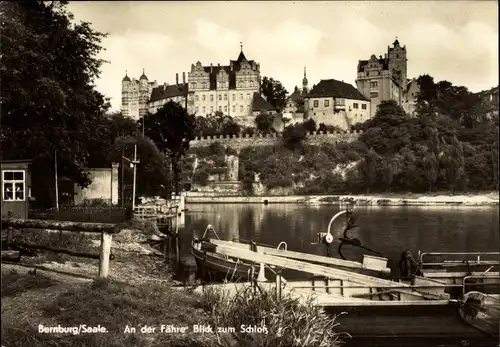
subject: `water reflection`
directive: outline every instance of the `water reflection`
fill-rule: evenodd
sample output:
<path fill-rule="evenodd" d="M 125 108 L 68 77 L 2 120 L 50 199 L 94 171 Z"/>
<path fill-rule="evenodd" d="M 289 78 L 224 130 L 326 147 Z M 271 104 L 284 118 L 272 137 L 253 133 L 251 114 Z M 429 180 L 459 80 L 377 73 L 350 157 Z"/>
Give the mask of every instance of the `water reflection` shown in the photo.
<path fill-rule="evenodd" d="M 390 259 L 390 265 L 393 269 L 403 249 L 409 249 L 416 255 L 419 250 L 428 252 L 473 251 L 499 251 L 499 212 L 497 207 L 449 207 L 445 208 L 415 207 L 357 207 L 356 212 L 359 227 L 350 233 L 350 237 L 356 237 L 366 246 L 381 252 Z M 330 218 L 344 207 L 330 205 L 326 206 L 311 206 L 287 204 L 260 205 L 256 204 L 194 204 L 189 206 L 189 210 L 186 214 L 186 226 L 181 235 L 184 250 L 187 250 L 193 233 L 200 237 L 208 224 L 212 225 L 222 239 L 230 240 L 234 238 L 245 239 L 276 246 L 282 241 L 286 241 L 289 249 L 325 255 L 325 246 L 310 244 L 317 241 L 317 232 L 326 232 Z M 348 259 L 360 261 L 363 251 L 350 247 L 344 247 L 343 252 Z M 332 225 L 332 234 L 338 238 L 342 234 L 345 218 L 341 216 L 336 224 Z M 333 254 L 337 256 L 338 241 L 335 240 Z"/>

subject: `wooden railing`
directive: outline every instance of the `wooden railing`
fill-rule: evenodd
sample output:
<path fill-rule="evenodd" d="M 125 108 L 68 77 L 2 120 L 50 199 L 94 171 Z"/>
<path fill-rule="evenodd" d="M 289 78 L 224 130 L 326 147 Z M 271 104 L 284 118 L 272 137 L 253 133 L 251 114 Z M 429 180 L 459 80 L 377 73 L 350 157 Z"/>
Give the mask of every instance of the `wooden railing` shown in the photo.
<path fill-rule="evenodd" d="M 65 221 L 22 219 L 5 218 L 1 220 L 2 229 L 7 228 L 8 232 L 7 237 L 7 247 L 13 246 L 13 231 L 15 228 L 24 229 L 24 228 L 45 230 L 56 230 L 70 232 L 74 232 L 101 233 L 101 239 L 99 257 L 99 263 L 98 278 L 107 278 L 109 271 L 109 264 L 111 253 L 112 239 L 112 235 L 121 232 L 121 224 L 101 223 L 89 223 Z M 93 258 L 93 256 L 68 250 L 60 249 L 48 249 L 54 252 L 60 252 L 82 257 Z M 33 248 L 46 249 L 50 247 L 33 245 Z M 2 251 L 2 257 L 9 252 L 13 251 Z"/>

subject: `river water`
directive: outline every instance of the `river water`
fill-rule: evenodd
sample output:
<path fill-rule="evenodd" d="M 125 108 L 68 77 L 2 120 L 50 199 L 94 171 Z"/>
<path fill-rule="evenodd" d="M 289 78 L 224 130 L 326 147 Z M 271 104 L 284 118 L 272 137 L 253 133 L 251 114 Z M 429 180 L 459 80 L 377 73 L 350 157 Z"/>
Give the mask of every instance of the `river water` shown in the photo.
<path fill-rule="evenodd" d="M 359 228 L 354 229 L 348 236 L 358 238 L 364 246 L 377 250 L 389 259 L 389 266 L 395 271 L 402 251 L 409 248 L 416 258 L 418 252 L 457 252 L 500 251 L 499 220 L 499 210 L 497 206 L 479 207 L 460 206 L 452 207 L 380 207 L 356 207 L 355 212 Z M 213 226 L 221 239 L 230 240 L 237 238 L 263 243 L 276 247 L 282 240 L 287 243 L 288 249 L 326 256 L 326 246 L 317 244 L 317 232 L 326 232 L 331 217 L 346 207 L 335 205 L 323 205 L 275 204 L 268 205 L 252 204 L 189 204 L 185 217 L 185 228 L 180 232 L 182 252 L 189 252 L 189 246 L 193 235 L 200 237 L 208 224 Z M 342 251 L 348 260 L 361 261 L 362 254 L 367 252 L 357 248 L 346 246 Z M 331 231 L 335 238 L 341 237 L 346 217 L 341 216 L 332 226 Z M 335 239 L 332 249 L 332 256 L 338 257 L 337 249 L 338 241 Z"/>

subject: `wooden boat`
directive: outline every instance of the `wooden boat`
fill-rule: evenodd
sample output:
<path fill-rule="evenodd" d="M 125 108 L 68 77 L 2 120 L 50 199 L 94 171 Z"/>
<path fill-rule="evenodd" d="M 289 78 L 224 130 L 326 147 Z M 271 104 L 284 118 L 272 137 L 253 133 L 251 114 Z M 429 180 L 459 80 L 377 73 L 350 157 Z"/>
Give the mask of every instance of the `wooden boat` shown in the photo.
<path fill-rule="evenodd" d="M 460 313 L 462 319 L 479 330 L 493 336 L 498 336 L 500 329 L 500 304 L 498 295 L 490 295 L 475 291 L 472 291 L 465 294 L 461 300 Z"/>

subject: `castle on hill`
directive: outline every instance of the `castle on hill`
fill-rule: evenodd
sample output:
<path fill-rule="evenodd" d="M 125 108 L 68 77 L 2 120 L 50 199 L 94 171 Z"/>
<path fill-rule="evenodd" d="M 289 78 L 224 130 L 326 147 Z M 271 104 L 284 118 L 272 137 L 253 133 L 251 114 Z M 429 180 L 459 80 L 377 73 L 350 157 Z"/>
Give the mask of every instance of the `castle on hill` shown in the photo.
<path fill-rule="evenodd" d="M 191 66 L 191 70 L 188 74 L 188 81 L 186 81 L 184 72 L 181 85 L 178 80 L 178 74 L 176 74 L 176 83 L 172 85 L 164 84 L 159 86 L 156 81 L 150 83 L 145 73 L 138 80 L 132 79 L 126 75 L 122 81 L 122 113 L 126 116 L 136 119 L 140 119 L 148 112 L 154 113 L 160 107 L 171 100 L 178 102 L 187 108 L 188 112 L 201 116 L 205 116 L 219 112 L 232 117 L 240 122 L 253 124 L 254 117 L 262 111 L 273 113 L 277 112 L 260 94 L 261 77 L 259 64 L 253 60 L 247 59 L 241 45 L 241 50 L 236 60 L 230 60 L 228 65 L 212 64 L 205 66 L 199 61 Z"/>
<path fill-rule="evenodd" d="M 126 74 L 122 81 L 122 114 L 137 120 L 149 112 L 153 113 L 170 100 L 180 103 L 191 113 L 201 116 L 205 116 L 219 112 L 232 117 L 243 125 L 253 125 L 255 116 L 263 111 L 276 114 L 276 110 L 261 95 L 261 82 L 260 63 L 246 58 L 242 44 L 237 60 L 230 60 L 228 65 L 215 64 L 204 65 L 199 61 L 193 64 L 188 74 L 182 72 L 182 82 L 179 82 L 179 72 L 175 78 L 175 84 L 164 83 L 160 85 L 155 81 L 150 82 L 144 71 L 138 80 L 130 77 Z M 397 37 L 392 46 L 388 46 L 387 53 L 378 57 L 374 54 L 367 60 L 358 60 L 356 87 L 342 81 L 331 79 L 323 79 L 309 90 L 305 67 L 301 89 L 296 87 L 287 100 L 284 112 L 296 120 L 312 118 L 319 124 L 331 125 L 348 130 L 353 124 L 365 121 L 375 115 L 378 105 L 385 100 L 394 100 L 410 114 L 414 112 L 418 87 L 415 79 L 409 79 L 407 75 L 407 53 L 406 46 L 401 46 Z"/>

